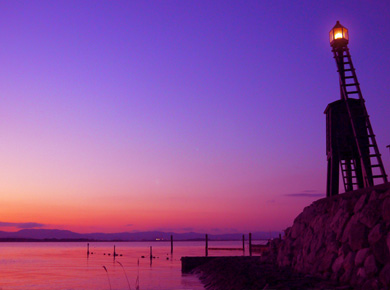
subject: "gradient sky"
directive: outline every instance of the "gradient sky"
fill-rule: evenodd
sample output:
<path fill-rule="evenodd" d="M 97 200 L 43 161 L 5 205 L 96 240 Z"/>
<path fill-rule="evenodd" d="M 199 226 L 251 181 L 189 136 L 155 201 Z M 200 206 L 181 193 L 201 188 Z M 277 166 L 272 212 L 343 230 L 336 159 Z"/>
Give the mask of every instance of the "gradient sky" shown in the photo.
<path fill-rule="evenodd" d="M 349 29 L 351 53 L 386 170 L 390 173 L 390 155 L 386 145 L 390 144 L 390 1 L 98 1 L 0 1 L 0 229 L 11 231 L 23 228 L 56 228 L 84 232 L 107 232 L 153 230 L 191 231 L 215 233 L 281 230 L 288 227 L 305 206 L 326 194 L 325 110 L 328 103 L 339 99 L 338 75 L 329 43 L 328 33 L 338 20 Z"/>

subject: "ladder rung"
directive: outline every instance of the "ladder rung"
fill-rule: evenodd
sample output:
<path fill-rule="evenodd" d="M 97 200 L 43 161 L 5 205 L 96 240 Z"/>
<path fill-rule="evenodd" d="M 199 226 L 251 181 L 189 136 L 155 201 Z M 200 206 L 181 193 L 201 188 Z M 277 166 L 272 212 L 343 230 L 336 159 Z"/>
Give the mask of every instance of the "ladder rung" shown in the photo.
<path fill-rule="evenodd" d="M 372 178 L 383 178 L 386 176 L 384 175 L 373 175 Z"/>
<path fill-rule="evenodd" d="M 350 182 L 344 181 L 346 183 L 354 185 L 358 185 L 358 183 L 356 182 L 348 183 Z"/>
<path fill-rule="evenodd" d="M 349 69 L 344 69 L 344 71 L 353 71 L 355 69 L 351 68 Z"/>
<path fill-rule="evenodd" d="M 373 164 L 375 165 L 371 165 L 371 167 L 381 167 L 381 165 L 379 164 Z"/>
<path fill-rule="evenodd" d="M 370 159 L 372 157 L 379 157 L 382 155 L 380 154 L 371 154 L 369 155 Z"/>
<path fill-rule="evenodd" d="M 354 78 L 354 76 L 345 76 L 345 80 L 346 79 Z"/>
<path fill-rule="evenodd" d="M 353 168 L 351 167 L 355 164 L 350 164 L 351 168 L 352 170 Z M 345 168 L 344 168 L 342 167 L 343 170 L 350 170 Z M 347 164 L 341 164 L 343 166 Z"/>
<path fill-rule="evenodd" d="M 352 84 L 344 84 L 344 86 L 354 86 L 358 85 L 354 83 Z"/>
<path fill-rule="evenodd" d="M 352 91 L 348 92 L 345 93 L 349 94 L 355 94 L 360 92 L 357 91 Z"/>

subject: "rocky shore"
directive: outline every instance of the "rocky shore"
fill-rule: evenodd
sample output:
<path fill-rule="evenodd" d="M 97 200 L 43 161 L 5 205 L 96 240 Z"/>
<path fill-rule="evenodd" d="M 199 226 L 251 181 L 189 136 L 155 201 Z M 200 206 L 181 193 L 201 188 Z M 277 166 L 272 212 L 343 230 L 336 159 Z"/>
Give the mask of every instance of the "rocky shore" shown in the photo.
<path fill-rule="evenodd" d="M 249 260 L 243 257 L 235 259 L 220 258 L 212 260 L 197 268 L 193 271 L 209 290 L 216 290 L 284 289 L 340 289 L 383 290 L 390 289 L 390 182 L 370 188 L 363 189 L 319 200 L 307 207 L 295 220 L 292 226 L 285 231 L 285 235 L 282 240 L 277 239 L 271 242 L 268 250 L 262 258 Z"/>
<path fill-rule="evenodd" d="M 353 191 L 332 197 L 319 200 L 306 208 L 295 220 L 292 227 L 286 230 L 286 235 L 277 247 L 277 265 L 291 267 L 295 271 L 351 284 L 357 289 L 371 290 L 390 289 L 390 184 L 388 183 L 369 188 Z"/>

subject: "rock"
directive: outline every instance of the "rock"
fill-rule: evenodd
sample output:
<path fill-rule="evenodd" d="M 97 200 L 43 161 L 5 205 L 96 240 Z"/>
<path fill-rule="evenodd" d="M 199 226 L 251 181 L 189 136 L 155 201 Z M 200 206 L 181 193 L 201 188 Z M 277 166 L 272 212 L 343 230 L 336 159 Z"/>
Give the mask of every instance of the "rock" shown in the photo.
<path fill-rule="evenodd" d="M 344 260 L 343 265 L 343 267 L 346 272 L 353 269 L 355 265 L 355 258 L 356 254 L 354 252 L 350 252 Z"/>
<path fill-rule="evenodd" d="M 366 280 L 367 276 L 365 269 L 362 267 L 360 268 L 358 268 L 357 273 L 357 277 L 361 280 Z"/>
<path fill-rule="evenodd" d="M 380 194 L 379 199 L 383 199 L 390 198 L 390 190 L 385 191 L 384 193 Z"/>
<path fill-rule="evenodd" d="M 390 254 L 388 247 L 387 248 L 386 238 L 384 235 L 382 238 L 372 245 L 371 244 L 371 249 L 376 260 L 383 265 L 389 262 Z"/>
<path fill-rule="evenodd" d="M 358 200 L 355 205 L 354 210 L 355 215 L 358 212 L 362 209 L 366 202 L 367 196 L 367 194 L 363 194 Z"/>
<path fill-rule="evenodd" d="M 378 223 L 377 225 L 373 227 L 373 228 L 370 232 L 368 236 L 368 241 L 370 245 L 374 244 L 375 243 L 381 238 L 383 237 L 386 232 L 386 229 L 384 224 L 382 223 Z"/>
<path fill-rule="evenodd" d="M 356 202 L 357 201 L 352 198 L 345 198 L 345 196 L 343 196 L 343 197 L 339 203 L 340 204 L 334 203 L 334 205 L 337 209 L 343 209 L 345 212 L 352 213 L 354 209 Z M 335 215 L 335 213 L 332 214 Z"/>
<path fill-rule="evenodd" d="M 390 231 L 387 235 L 386 243 L 387 243 L 388 250 L 390 251 Z"/>
<path fill-rule="evenodd" d="M 291 238 L 295 239 L 301 235 L 305 228 L 305 225 L 301 223 L 294 223 L 294 224 L 291 229 Z"/>
<path fill-rule="evenodd" d="M 339 240 L 341 239 L 343 232 L 344 229 L 350 217 L 350 216 L 349 212 L 344 211 L 344 209 L 340 208 L 332 219 L 331 224 L 330 222 L 330 227 L 334 232 L 336 235 L 336 239 Z"/>
<path fill-rule="evenodd" d="M 371 279 L 366 281 L 363 285 L 361 289 L 362 290 L 378 290 L 380 289 L 380 285 L 378 279 L 374 278 Z"/>
<path fill-rule="evenodd" d="M 334 262 L 332 266 L 332 271 L 336 273 L 340 271 L 340 268 L 341 270 L 343 265 L 344 259 L 344 257 L 343 256 L 339 256 Z"/>
<path fill-rule="evenodd" d="M 383 200 L 382 205 L 381 211 L 383 220 L 386 222 L 390 222 L 390 198 L 387 198 Z"/>
<path fill-rule="evenodd" d="M 349 282 L 351 279 L 351 277 L 353 273 L 353 269 L 352 268 L 344 272 L 344 274 L 340 277 L 340 281 L 343 282 Z"/>
<path fill-rule="evenodd" d="M 376 191 L 373 191 L 369 194 L 369 198 L 368 203 L 374 200 L 377 200 L 379 196 L 379 195 Z"/>
<path fill-rule="evenodd" d="M 365 249 L 360 249 L 357 253 L 355 257 L 355 266 L 358 267 L 362 266 L 366 258 L 369 254 L 370 253 L 370 249 L 368 248 L 363 248 Z"/>
<path fill-rule="evenodd" d="M 367 239 L 368 233 L 368 228 L 364 225 L 358 221 L 352 224 L 351 225 L 351 226 L 348 239 L 349 244 L 352 250 L 355 251 L 359 250 L 368 246 L 368 237 Z"/>
<path fill-rule="evenodd" d="M 345 258 L 351 250 L 350 246 L 346 243 L 342 244 L 341 245 L 339 248 L 338 255 L 340 255 L 338 256 L 343 255 Z"/>
<path fill-rule="evenodd" d="M 291 227 L 289 227 L 285 229 L 284 232 L 285 236 L 284 234 L 285 238 L 289 236 L 291 232 Z"/>
<path fill-rule="evenodd" d="M 379 281 L 385 286 L 389 287 L 390 285 L 390 263 L 389 263 L 385 265 L 381 271 L 379 277 Z"/>
<path fill-rule="evenodd" d="M 376 200 L 369 202 L 362 210 L 358 215 L 360 217 L 358 218 L 361 223 L 365 225 L 369 228 L 373 228 L 381 217 L 381 203 L 379 200 Z"/>
<path fill-rule="evenodd" d="M 326 272 L 331 269 L 332 264 L 333 264 L 337 256 L 335 253 L 327 253 L 323 258 L 319 265 L 318 270 L 318 271 L 322 272 Z"/>
<path fill-rule="evenodd" d="M 374 255 L 370 254 L 366 259 L 364 263 L 364 267 L 367 277 L 370 278 L 374 277 L 377 273 L 378 272 L 378 268 L 376 263 Z"/>
<path fill-rule="evenodd" d="M 342 243 L 346 243 L 348 240 L 350 234 L 351 226 L 357 222 L 358 222 L 357 215 L 355 215 L 351 217 L 347 223 L 344 229 L 343 234 L 342 234 L 340 239 L 338 240 Z"/>

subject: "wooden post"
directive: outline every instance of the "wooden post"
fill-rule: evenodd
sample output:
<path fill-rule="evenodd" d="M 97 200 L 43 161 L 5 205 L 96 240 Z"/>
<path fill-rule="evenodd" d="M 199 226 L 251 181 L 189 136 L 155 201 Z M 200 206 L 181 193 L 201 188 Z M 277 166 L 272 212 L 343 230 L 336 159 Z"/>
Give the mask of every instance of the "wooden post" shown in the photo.
<path fill-rule="evenodd" d="M 208 236 L 206 233 L 205 238 L 205 256 L 208 257 Z"/>
<path fill-rule="evenodd" d="M 171 235 L 171 255 L 173 252 L 173 235 Z"/>
<path fill-rule="evenodd" d="M 245 235 L 243 235 L 242 238 L 242 245 L 243 251 L 245 254 Z"/>
<path fill-rule="evenodd" d="M 151 261 L 153 257 L 152 252 L 152 246 L 150 246 L 150 259 Z"/>
<path fill-rule="evenodd" d="M 113 254 L 115 260 L 116 254 L 116 248 L 114 244 L 114 253 Z"/>
<path fill-rule="evenodd" d="M 249 255 L 252 256 L 252 235 L 253 234 L 249 233 Z"/>
<path fill-rule="evenodd" d="M 87 255 L 88 257 L 90 253 L 89 248 L 89 243 L 87 243 Z"/>

